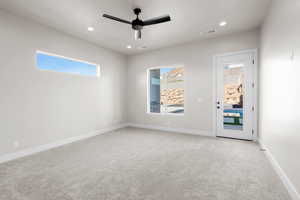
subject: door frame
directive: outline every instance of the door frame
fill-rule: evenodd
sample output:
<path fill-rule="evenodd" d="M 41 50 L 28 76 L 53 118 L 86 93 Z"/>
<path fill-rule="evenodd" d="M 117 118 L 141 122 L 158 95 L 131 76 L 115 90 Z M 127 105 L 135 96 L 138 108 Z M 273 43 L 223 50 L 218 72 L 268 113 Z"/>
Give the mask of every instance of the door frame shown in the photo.
<path fill-rule="evenodd" d="M 253 92 L 253 104 L 254 108 L 253 119 L 253 135 L 252 140 L 256 142 L 258 141 L 258 49 L 248 49 L 246 50 L 238 51 L 222 54 L 217 54 L 213 56 L 213 71 L 212 75 L 213 75 L 212 79 L 213 83 L 213 97 L 212 101 L 213 119 L 213 133 L 216 138 L 217 136 L 217 110 L 216 106 L 217 100 L 217 60 L 219 57 L 230 56 L 236 55 L 244 53 L 252 53 L 253 55 L 254 62 L 253 67 L 254 67 L 253 72 L 253 85 L 254 83 Z"/>

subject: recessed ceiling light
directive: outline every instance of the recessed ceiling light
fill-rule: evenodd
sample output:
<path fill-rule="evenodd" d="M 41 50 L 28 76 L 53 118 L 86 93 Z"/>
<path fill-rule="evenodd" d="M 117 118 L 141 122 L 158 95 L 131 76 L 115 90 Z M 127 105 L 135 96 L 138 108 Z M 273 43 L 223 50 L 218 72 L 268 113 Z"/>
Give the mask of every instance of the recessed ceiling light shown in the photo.
<path fill-rule="evenodd" d="M 94 32 L 94 27 L 88 27 L 88 31 L 92 32 L 93 30 Z"/>
<path fill-rule="evenodd" d="M 127 49 L 131 49 L 133 47 L 131 45 L 127 45 Z"/>
<path fill-rule="evenodd" d="M 219 23 L 220 24 L 218 25 L 222 27 L 227 25 L 227 22 L 225 21 L 223 21 Z"/>

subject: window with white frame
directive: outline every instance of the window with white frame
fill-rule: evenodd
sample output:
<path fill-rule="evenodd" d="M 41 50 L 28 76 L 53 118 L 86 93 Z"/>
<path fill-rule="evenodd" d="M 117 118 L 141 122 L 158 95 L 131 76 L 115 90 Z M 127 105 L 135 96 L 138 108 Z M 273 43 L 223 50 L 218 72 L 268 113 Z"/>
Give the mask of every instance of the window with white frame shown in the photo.
<path fill-rule="evenodd" d="M 89 76 L 96 76 L 96 77 L 100 76 L 100 69 L 99 65 L 91 63 L 85 61 L 81 61 L 76 59 L 68 58 L 49 53 L 42 52 L 37 50 L 36 54 L 37 68 L 41 70 L 45 70 L 75 74 Z"/>
<path fill-rule="evenodd" d="M 148 113 L 172 114 L 184 114 L 184 77 L 185 79 L 184 72 L 184 67 L 161 67 L 159 68 L 153 68 L 148 70 Z"/>

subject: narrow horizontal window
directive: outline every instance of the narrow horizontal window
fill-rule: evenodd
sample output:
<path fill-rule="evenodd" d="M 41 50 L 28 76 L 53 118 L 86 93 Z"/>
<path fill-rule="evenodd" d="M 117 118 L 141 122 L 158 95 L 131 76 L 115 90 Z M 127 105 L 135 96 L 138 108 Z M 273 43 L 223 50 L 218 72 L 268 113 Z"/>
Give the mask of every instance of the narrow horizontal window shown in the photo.
<path fill-rule="evenodd" d="M 56 55 L 42 52 L 38 51 L 36 54 L 37 64 L 38 69 L 42 70 L 46 70 L 66 73 L 83 75 L 88 76 L 100 76 L 100 69 L 99 65 L 83 61 L 79 61 L 75 59 L 68 58 L 61 56 Z"/>
<path fill-rule="evenodd" d="M 174 114 L 184 114 L 184 67 L 163 67 L 161 68 L 149 69 L 148 72 L 148 113 Z"/>

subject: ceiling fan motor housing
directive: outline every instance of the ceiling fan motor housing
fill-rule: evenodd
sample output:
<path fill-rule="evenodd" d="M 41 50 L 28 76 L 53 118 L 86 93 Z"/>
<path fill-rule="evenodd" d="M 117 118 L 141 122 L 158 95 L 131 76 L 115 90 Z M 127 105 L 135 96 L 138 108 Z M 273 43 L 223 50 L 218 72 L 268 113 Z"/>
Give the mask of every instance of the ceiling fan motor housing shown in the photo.
<path fill-rule="evenodd" d="M 133 10 L 135 15 L 137 15 L 137 17 L 136 19 L 132 21 L 132 28 L 135 30 L 141 30 L 143 27 L 143 21 L 139 19 L 139 16 L 138 16 L 141 12 L 141 9 L 140 8 L 136 8 Z"/>
<path fill-rule="evenodd" d="M 132 28 L 135 30 L 141 30 L 143 27 L 143 21 L 142 21 L 137 18 L 138 19 L 133 20 L 132 23 Z"/>

